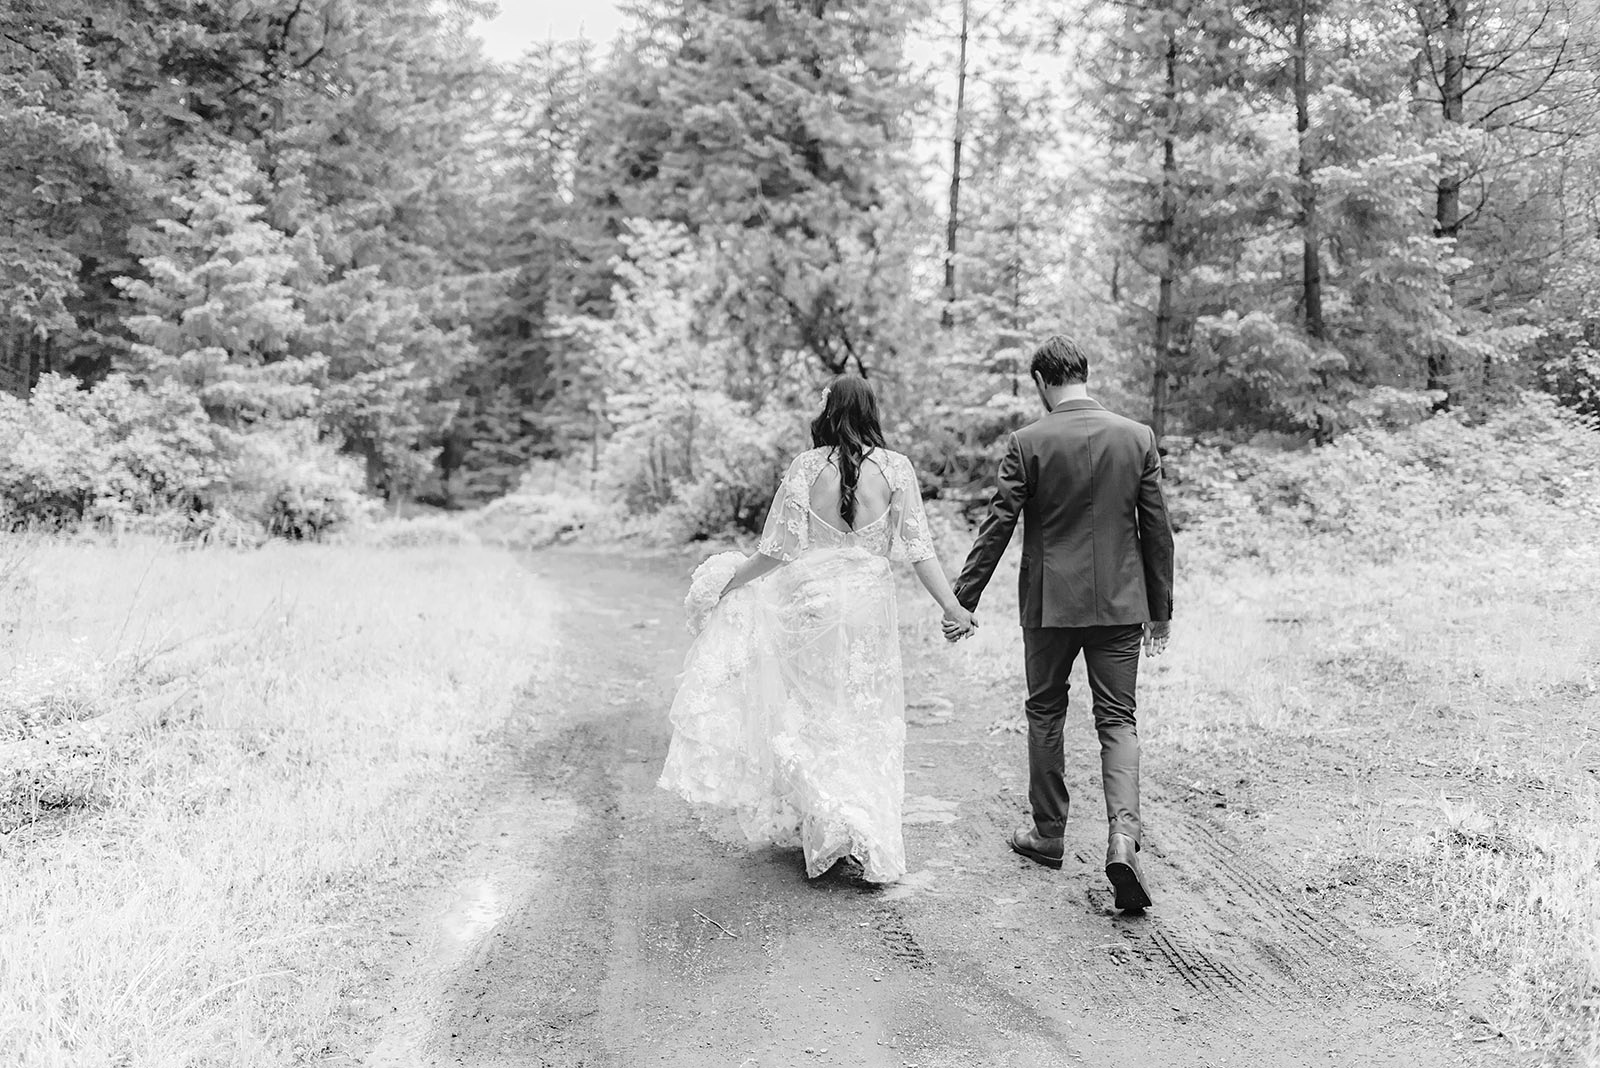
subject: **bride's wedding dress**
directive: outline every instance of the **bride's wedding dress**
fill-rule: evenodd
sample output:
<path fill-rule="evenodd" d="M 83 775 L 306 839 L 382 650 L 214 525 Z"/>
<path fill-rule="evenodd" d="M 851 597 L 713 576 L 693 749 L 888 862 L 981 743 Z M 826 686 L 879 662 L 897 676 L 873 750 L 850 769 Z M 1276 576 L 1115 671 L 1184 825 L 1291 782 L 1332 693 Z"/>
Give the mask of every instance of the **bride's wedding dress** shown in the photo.
<path fill-rule="evenodd" d="M 716 600 L 742 557 L 730 553 L 711 558 L 697 571 L 688 600 L 692 629 L 698 629 L 670 715 L 674 732 L 660 784 L 694 802 L 732 806 L 749 840 L 803 848 L 808 876 L 817 876 L 848 854 L 857 857 L 869 882 L 890 882 L 906 871 L 901 822 L 903 793 L 904 703 L 892 558 L 917 563 L 935 556 L 912 465 L 903 455 L 879 448 L 866 456 L 863 471 L 875 463 L 892 490 L 888 510 L 846 531 L 824 520 L 812 507 L 812 485 L 829 462 L 830 448 L 804 452 L 790 465 L 768 517 L 757 551 L 787 563 L 766 577 Z"/>

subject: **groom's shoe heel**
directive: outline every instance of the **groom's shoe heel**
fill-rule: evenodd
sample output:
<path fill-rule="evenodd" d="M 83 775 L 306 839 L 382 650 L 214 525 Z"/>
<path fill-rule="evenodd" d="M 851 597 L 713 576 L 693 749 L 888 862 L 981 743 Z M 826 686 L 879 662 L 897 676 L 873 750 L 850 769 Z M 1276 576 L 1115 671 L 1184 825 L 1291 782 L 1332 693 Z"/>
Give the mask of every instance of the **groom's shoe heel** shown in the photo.
<path fill-rule="evenodd" d="M 1060 870 L 1063 863 L 1063 839 L 1044 839 L 1024 829 L 1013 833 L 1008 837 L 1008 845 L 1015 852 L 1037 863 L 1055 870 Z M 1055 843 L 1055 850 L 1051 851 L 1049 847 L 1050 843 Z"/>
<path fill-rule="evenodd" d="M 1114 891 L 1114 902 L 1117 909 L 1125 911 L 1141 911 L 1150 907 L 1152 901 L 1143 884 L 1136 858 L 1136 847 L 1131 838 L 1125 835 L 1115 834 L 1108 847 L 1105 871 Z"/>

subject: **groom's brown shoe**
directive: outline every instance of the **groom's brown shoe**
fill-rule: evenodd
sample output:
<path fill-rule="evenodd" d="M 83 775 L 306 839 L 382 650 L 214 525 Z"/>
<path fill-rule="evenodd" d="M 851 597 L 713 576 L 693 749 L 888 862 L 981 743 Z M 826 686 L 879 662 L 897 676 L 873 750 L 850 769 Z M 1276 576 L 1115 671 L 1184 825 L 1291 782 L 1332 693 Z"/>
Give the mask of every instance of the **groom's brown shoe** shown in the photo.
<path fill-rule="evenodd" d="M 1038 835 L 1034 829 L 1022 828 L 1012 833 L 1008 838 L 1008 844 L 1013 851 L 1042 865 L 1058 870 L 1063 866 L 1064 839 L 1060 837 L 1051 838 Z"/>
<path fill-rule="evenodd" d="M 1127 834 L 1113 833 L 1109 839 L 1106 862 L 1106 874 L 1114 889 L 1116 908 L 1127 911 L 1141 911 L 1149 907 L 1152 902 L 1143 884 L 1137 860 L 1137 843 Z"/>

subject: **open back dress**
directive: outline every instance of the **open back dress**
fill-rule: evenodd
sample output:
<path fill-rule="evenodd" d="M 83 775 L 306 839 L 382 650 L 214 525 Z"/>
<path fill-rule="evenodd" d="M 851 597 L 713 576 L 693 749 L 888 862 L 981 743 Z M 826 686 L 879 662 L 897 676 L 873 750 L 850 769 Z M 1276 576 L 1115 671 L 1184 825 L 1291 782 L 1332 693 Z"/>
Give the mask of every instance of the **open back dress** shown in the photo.
<path fill-rule="evenodd" d="M 891 882 L 906 871 L 900 820 L 903 800 L 904 698 L 892 558 L 917 563 L 935 556 L 912 464 L 901 454 L 875 448 L 862 461 L 863 478 L 876 467 L 889 487 L 889 506 L 876 516 L 858 514 L 852 530 L 828 520 L 814 499 L 813 487 L 834 460 L 832 448 L 803 452 L 789 467 L 768 515 L 758 551 L 786 565 L 715 602 L 739 558 L 701 565 L 689 601 L 715 605 L 703 618 L 670 713 L 674 731 L 660 784 L 694 802 L 731 806 L 749 841 L 803 848 L 808 877 L 821 874 L 846 855 L 857 857 L 869 882 Z"/>

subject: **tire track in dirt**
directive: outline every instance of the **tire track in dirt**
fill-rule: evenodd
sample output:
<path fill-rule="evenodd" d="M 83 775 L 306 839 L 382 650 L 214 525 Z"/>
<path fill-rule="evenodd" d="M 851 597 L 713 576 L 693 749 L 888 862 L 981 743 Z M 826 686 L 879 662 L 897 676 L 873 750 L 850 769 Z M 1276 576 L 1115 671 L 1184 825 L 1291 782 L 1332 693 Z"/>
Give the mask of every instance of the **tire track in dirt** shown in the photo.
<path fill-rule="evenodd" d="M 980 748 L 963 751 L 966 766 L 992 769 L 975 782 L 956 765 L 928 770 L 920 787 L 960 798 L 958 823 L 939 832 L 918 829 L 908 846 L 912 857 L 949 852 L 958 858 L 939 895 L 980 909 L 986 900 L 1004 903 L 1004 923 L 1025 937 L 1005 944 L 1023 975 L 1048 975 L 1048 986 L 1026 985 L 1024 1000 L 1056 1019 L 1096 1019 L 1089 1048 L 1114 1052 L 1116 1037 L 1140 1032 L 1149 1044 L 1140 1062 L 1176 1066 L 1248 1063 L 1277 1066 L 1402 1063 L 1433 1067 L 1497 1063 L 1494 1051 L 1452 1040 L 1444 1019 L 1420 1005 L 1385 1001 L 1380 985 L 1396 968 L 1334 915 L 1302 900 L 1259 847 L 1208 816 L 1167 802 L 1160 783 L 1147 780 L 1145 871 L 1156 905 L 1143 916 L 1116 912 L 1102 869 L 1104 836 L 1097 778 L 1075 786 L 1065 865 L 1058 873 L 1009 854 L 1004 836 L 1027 820 L 1025 742 L 1019 735 L 978 733 L 993 710 L 913 732 L 907 757 L 948 751 L 966 741 Z M 936 925 L 941 909 L 930 901 L 913 920 Z M 1011 770 L 989 757 L 1008 750 L 1015 762 Z M 1079 777 L 1093 755 L 1079 753 Z M 955 936 L 957 930 L 940 925 L 937 934 Z"/>
<path fill-rule="evenodd" d="M 1224 931 L 1249 951 L 1235 950 L 1241 969 L 1256 976 L 1269 971 L 1287 985 L 1321 997 L 1333 997 L 1350 991 L 1358 982 L 1359 938 L 1332 914 L 1303 907 L 1294 900 L 1287 881 L 1264 857 L 1248 855 L 1247 845 L 1203 815 L 1189 815 L 1175 808 L 1159 804 L 1150 806 L 1157 854 L 1179 879 L 1198 915 L 1197 929 L 1211 932 Z"/>

